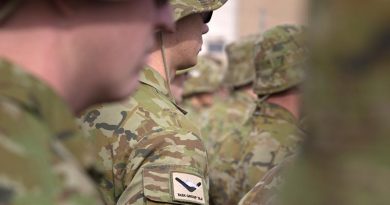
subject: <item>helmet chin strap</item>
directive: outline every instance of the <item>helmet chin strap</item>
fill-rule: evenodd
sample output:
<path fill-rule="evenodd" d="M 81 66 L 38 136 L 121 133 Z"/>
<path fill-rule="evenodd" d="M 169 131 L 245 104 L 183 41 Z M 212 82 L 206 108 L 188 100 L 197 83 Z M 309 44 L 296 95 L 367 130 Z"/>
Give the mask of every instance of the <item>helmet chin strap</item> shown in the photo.
<path fill-rule="evenodd" d="M 269 93 L 268 95 L 265 95 L 260 98 L 259 98 L 254 102 L 256 102 L 256 106 L 255 110 L 254 115 L 257 116 L 261 114 L 263 105 L 266 100 L 270 97 Z"/>
<path fill-rule="evenodd" d="M 159 37 L 160 37 L 161 47 L 161 52 L 164 68 L 165 74 L 167 81 L 168 90 L 168 94 L 171 99 L 171 100 L 175 101 L 172 94 L 171 89 L 171 79 L 170 70 L 167 63 L 165 49 L 163 37 L 163 32 L 160 32 Z"/>

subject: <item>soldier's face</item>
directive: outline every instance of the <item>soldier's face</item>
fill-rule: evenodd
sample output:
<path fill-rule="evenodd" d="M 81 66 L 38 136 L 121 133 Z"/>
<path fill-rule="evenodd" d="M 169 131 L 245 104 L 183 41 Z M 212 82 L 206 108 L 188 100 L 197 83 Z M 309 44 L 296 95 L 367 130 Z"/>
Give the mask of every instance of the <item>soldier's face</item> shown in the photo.
<path fill-rule="evenodd" d="M 80 54 L 83 62 L 90 73 L 88 77 L 94 81 L 94 91 L 98 93 L 96 101 L 104 102 L 123 99 L 127 97 L 135 90 L 138 83 L 138 76 L 146 61 L 147 56 L 154 44 L 154 34 L 156 30 L 173 30 L 174 24 L 172 16 L 172 10 L 167 0 L 133 0 L 125 2 L 120 2 L 116 3 L 108 9 L 102 7 L 100 12 L 95 13 L 96 23 L 85 24 L 78 29 L 77 37 L 74 43 L 78 45 L 82 48 Z"/>
<path fill-rule="evenodd" d="M 176 23 L 176 31 L 172 33 L 168 33 L 164 35 L 164 39 L 166 43 L 166 47 L 168 48 L 171 55 L 172 56 L 170 60 L 175 62 L 172 64 L 177 65 L 176 69 L 183 69 L 191 67 L 197 64 L 197 57 L 201 49 L 203 42 L 202 35 L 207 33 L 209 29 L 204 19 L 208 16 L 204 14 L 194 14 L 183 18 Z"/>

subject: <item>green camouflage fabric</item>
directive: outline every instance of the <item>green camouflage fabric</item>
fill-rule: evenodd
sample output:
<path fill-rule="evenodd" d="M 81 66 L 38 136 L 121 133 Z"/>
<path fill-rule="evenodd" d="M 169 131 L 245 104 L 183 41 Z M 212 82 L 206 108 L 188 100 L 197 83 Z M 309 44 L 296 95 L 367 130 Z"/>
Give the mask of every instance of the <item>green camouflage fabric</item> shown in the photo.
<path fill-rule="evenodd" d="M 186 96 L 198 93 L 202 93 L 206 92 L 211 93 L 216 91 L 221 85 L 223 79 L 224 73 L 224 68 L 218 64 L 212 59 L 208 57 L 198 57 L 198 64 L 194 68 L 189 71 L 189 78 L 185 81 L 183 95 Z"/>
<path fill-rule="evenodd" d="M 211 107 L 203 113 L 203 117 L 204 121 L 202 124 L 201 130 L 203 135 L 203 138 L 209 153 L 210 159 L 214 157 L 215 149 L 221 141 L 221 139 L 225 134 L 238 127 L 241 127 L 248 118 L 250 117 L 256 106 L 255 103 L 255 99 L 244 91 L 236 91 L 230 95 L 228 99 L 217 99 L 212 107 Z"/>
<path fill-rule="evenodd" d="M 303 27 L 292 25 L 280 25 L 267 30 L 263 35 L 263 39 L 257 43 L 255 50 L 256 50 L 255 58 L 256 78 L 254 81 L 254 90 L 256 94 L 263 95 L 272 94 L 286 90 L 302 82 L 304 77 L 304 62 L 307 54 L 304 43 Z"/>
<path fill-rule="evenodd" d="M 223 115 L 226 115 L 226 108 L 221 106 L 224 99 L 220 98 L 220 97 L 215 95 L 213 98 L 213 105 L 210 107 L 203 107 L 199 108 L 195 107 L 191 104 L 190 99 L 185 99 L 182 105 L 183 109 L 184 109 L 188 112 L 187 116 L 189 120 L 198 126 L 201 132 L 202 137 L 202 141 L 204 142 L 206 149 L 208 153 L 209 159 L 211 159 L 213 152 L 213 148 L 215 144 L 212 132 L 213 133 L 219 133 L 215 130 L 211 131 L 212 128 L 218 129 L 223 129 L 222 125 L 223 121 Z M 218 107 L 218 112 L 216 112 L 216 107 Z M 213 112 L 212 116 L 209 112 Z M 221 125 L 217 126 L 220 122 Z"/>
<path fill-rule="evenodd" d="M 294 205 L 327 205 L 331 204 L 344 205 L 383 205 L 390 204 L 389 190 L 390 176 L 389 143 L 390 123 L 389 105 L 390 101 L 389 82 L 390 70 L 390 21 L 389 2 L 377 0 L 362 2 L 350 0 L 327 1 L 315 0 L 310 2 L 312 14 L 309 29 L 309 42 L 311 54 L 309 66 L 313 68 L 308 73 L 305 95 L 305 112 L 311 115 L 307 125 L 310 138 L 304 142 L 301 153 L 286 178 L 285 187 L 282 191 L 283 195 L 283 204 Z"/>
<path fill-rule="evenodd" d="M 297 121 L 291 113 L 284 108 L 278 105 L 265 102 L 262 102 L 251 118 L 249 118 L 245 124 L 222 137 L 218 146 L 215 150 L 215 155 L 210 165 L 210 198 L 213 204 L 219 205 L 226 204 L 237 204 L 242 197 L 263 177 L 266 172 L 283 161 L 287 157 L 295 152 L 302 135 L 301 131 L 297 126 Z"/>
<path fill-rule="evenodd" d="M 259 182 L 240 200 L 239 205 L 275 205 L 279 204 L 280 198 L 280 192 L 284 182 L 285 174 L 286 170 L 292 165 L 293 157 L 287 157 L 283 162 L 269 170 Z"/>
<path fill-rule="evenodd" d="M 204 193 L 208 193 L 208 177 L 207 156 L 205 148 L 200 138 L 200 132 L 186 117 L 180 109 L 169 96 L 167 83 L 159 73 L 152 68 L 146 67 L 140 75 L 140 87 L 132 97 L 121 103 L 103 105 L 90 109 L 79 119 L 82 127 L 89 137 L 93 138 L 101 149 L 97 153 L 101 167 L 105 170 L 104 179 L 101 184 L 100 188 L 107 204 L 187 204 L 186 202 L 174 200 L 170 176 L 174 172 L 180 172 L 199 176 L 202 180 Z M 208 195 L 205 194 L 204 204 L 208 204 Z"/>
<path fill-rule="evenodd" d="M 80 205 L 103 204 L 92 179 L 86 174 L 87 170 L 99 174 L 93 167 L 94 159 L 93 145 L 85 140 L 75 123 L 73 115 L 65 104 L 46 84 L 26 73 L 19 67 L 4 59 L 0 59 L 0 161 L 2 165 L 0 169 L 0 205 L 23 205 L 27 204 L 36 205 Z"/>
<path fill-rule="evenodd" d="M 226 74 L 224 78 L 224 83 L 229 87 L 237 87 L 245 85 L 253 82 L 255 74 L 254 62 L 253 61 L 255 53 L 254 54 L 255 48 L 254 50 L 257 41 L 261 40 L 261 34 L 256 34 L 258 35 L 253 35 L 245 37 L 237 41 L 227 45 L 225 49 L 228 59 L 228 68 Z"/>
<path fill-rule="evenodd" d="M 207 12 L 208 12 L 216 10 L 222 6 L 228 1 L 226 0 L 170 0 L 170 2 L 174 10 L 174 17 L 175 21 L 177 21 L 183 18 L 192 14 Z"/>

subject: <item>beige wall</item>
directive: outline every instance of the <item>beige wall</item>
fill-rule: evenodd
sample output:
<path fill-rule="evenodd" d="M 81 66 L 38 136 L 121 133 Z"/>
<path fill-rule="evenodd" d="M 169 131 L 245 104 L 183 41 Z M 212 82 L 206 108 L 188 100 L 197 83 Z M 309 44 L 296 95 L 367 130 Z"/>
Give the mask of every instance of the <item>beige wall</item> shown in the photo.
<path fill-rule="evenodd" d="M 307 0 L 236 0 L 239 1 L 238 8 L 238 36 L 240 37 L 256 33 L 261 32 L 271 27 L 279 24 L 288 23 L 299 23 L 301 24 L 306 22 L 306 9 L 307 5 L 306 4 Z"/>

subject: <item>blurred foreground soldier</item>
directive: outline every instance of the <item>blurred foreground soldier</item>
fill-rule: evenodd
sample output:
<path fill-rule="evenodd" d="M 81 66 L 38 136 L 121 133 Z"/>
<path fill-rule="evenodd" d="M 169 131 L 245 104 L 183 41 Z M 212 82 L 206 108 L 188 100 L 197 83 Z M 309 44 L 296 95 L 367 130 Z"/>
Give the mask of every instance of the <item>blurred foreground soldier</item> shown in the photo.
<path fill-rule="evenodd" d="M 209 31 L 207 24 L 211 17 L 212 11 L 222 6 L 226 0 L 206 1 L 171 0 L 171 4 L 174 8 L 176 23 L 176 32 L 157 32 L 158 45 L 152 52 L 146 67 L 141 74 L 140 81 L 141 85 L 134 96 L 120 104 L 103 105 L 90 110 L 81 118 L 83 127 L 101 148 L 98 153 L 101 165 L 105 169 L 104 179 L 101 183 L 101 189 L 108 204 L 208 204 L 208 177 L 207 156 L 205 148 L 201 140 L 199 130 L 186 117 L 183 110 L 176 105 L 170 91 L 170 82 L 178 69 L 184 69 L 195 65 L 202 43 L 202 35 Z"/>
<path fill-rule="evenodd" d="M 298 86 L 303 79 L 303 69 L 305 57 L 305 49 L 303 43 L 303 33 L 301 27 L 290 25 L 280 25 L 265 32 L 256 47 L 257 52 L 254 58 L 256 75 L 254 82 L 254 92 L 259 96 L 256 109 L 242 127 L 237 128 L 223 137 L 215 151 L 215 157 L 210 165 L 211 197 L 216 204 L 236 204 L 263 176 L 269 170 L 294 152 L 302 134 L 298 126 L 300 95 Z"/>
<path fill-rule="evenodd" d="M 211 137 L 205 128 L 210 123 L 212 123 L 208 112 L 210 108 L 215 102 L 220 100 L 216 94 L 220 87 L 224 76 L 224 67 L 211 57 L 204 56 L 200 57 L 197 65 L 189 71 L 189 75 L 188 79 L 184 83 L 184 87 L 183 96 L 184 98 L 183 107 L 188 113 L 188 118 L 197 125 L 198 125 L 201 130 L 202 138 L 207 150 L 210 155 L 211 152 L 211 144 L 208 138 Z M 212 116 L 211 118 L 216 118 L 216 116 Z"/>
<path fill-rule="evenodd" d="M 74 121 L 74 114 L 94 103 L 120 99 L 128 95 L 134 88 L 136 76 L 141 64 L 153 42 L 153 31 L 162 27 L 173 28 L 169 5 L 158 1 L 146 0 L 115 2 L 78 1 L 66 0 L 48 1 L 44 0 L 28 1 L 0 1 L 0 42 L 0 163 L 0 205 L 23 205 L 28 204 L 39 205 L 68 204 L 79 205 L 103 204 L 91 177 L 99 173 L 93 166 L 93 145 L 89 144 L 79 133 Z"/>
<path fill-rule="evenodd" d="M 390 101 L 389 82 L 390 70 L 390 23 L 389 2 L 375 0 L 360 4 L 353 0 L 321 1 L 311 1 L 312 21 L 310 29 L 311 61 L 311 69 L 309 73 L 305 94 L 305 111 L 311 115 L 308 124 L 308 132 L 310 136 L 305 142 L 299 159 L 286 180 L 284 193 L 283 204 L 294 205 L 327 205 L 331 204 L 344 205 L 381 205 L 390 204 L 389 190 L 390 176 L 389 143 L 390 123 L 389 105 Z"/>

